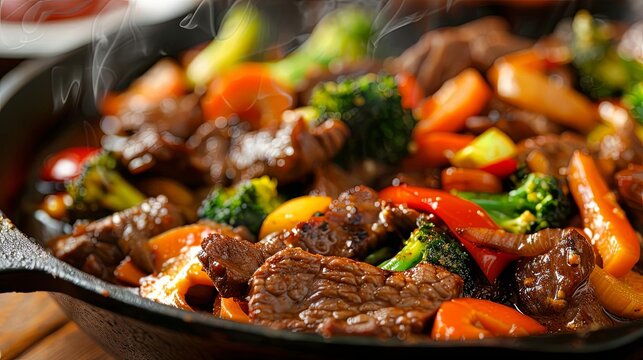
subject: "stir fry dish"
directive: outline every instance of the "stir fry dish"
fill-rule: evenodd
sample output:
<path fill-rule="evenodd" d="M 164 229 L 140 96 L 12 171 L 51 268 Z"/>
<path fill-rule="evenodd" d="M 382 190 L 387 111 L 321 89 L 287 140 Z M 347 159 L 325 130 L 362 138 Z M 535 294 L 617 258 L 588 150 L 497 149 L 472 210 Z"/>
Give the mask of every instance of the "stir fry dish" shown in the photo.
<path fill-rule="evenodd" d="M 71 147 L 49 156 L 42 166 L 41 181 L 54 184 L 37 211 L 70 230 L 47 242 L 54 256 L 102 280 L 127 287 L 156 302 L 233 321 L 325 336 L 367 336 L 434 341 L 476 339 L 590 331 L 643 318 L 643 267 L 640 258 L 643 207 L 643 23 L 627 25 L 599 20 L 584 10 L 560 24 L 553 34 L 537 40 L 512 34 L 504 18 L 487 17 L 459 26 L 432 30 L 398 56 L 382 59 L 372 57 L 373 13 L 350 5 L 327 14 L 295 51 L 258 53 L 267 21 L 259 10 L 247 4 L 230 9 L 212 43 L 189 50 L 181 58 L 163 58 L 124 90 L 110 92 L 101 103 L 101 147 Z"/>

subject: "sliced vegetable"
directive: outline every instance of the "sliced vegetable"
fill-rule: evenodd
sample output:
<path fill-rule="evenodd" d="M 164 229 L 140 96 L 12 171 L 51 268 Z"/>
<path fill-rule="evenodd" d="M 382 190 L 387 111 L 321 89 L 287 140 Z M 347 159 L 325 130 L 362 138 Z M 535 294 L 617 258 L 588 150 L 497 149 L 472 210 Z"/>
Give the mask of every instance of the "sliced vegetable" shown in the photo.
<path fill-rule="evenodd" d="M 132 286 L 138 287 L 140 284 L 140 279 L 145 276 L 142 270 L 137 267 L 134 263 L 132 259 L 128 256 L 120 262 L 120 264 L 115 268 L 114 273 L 116 279 L 122 282 Z"/>
<path fill-rule="evenodd" d="M 72 179 L 80 175 L 84 165 L 87 160 L 97 154 L 100 150 L 100 148 L 92 147 L 72 147 L 70 148 L 64 149 L 48 157 L 45 161 L 41 169 L 40 178 L 46 181 L 55 181 L 60 182 Z"/>
<path fill-rule="evenodd" d="M 199 86 L 207 84 L 216 77 L 240 61 L 249 56 L 255 51 L 265 28 L 259 12 L 250 2 L 243 2 L 227 12 L 216 38 L 209 44 L 191 61 L 186 70 L 187 79 L 192 85 Z"/>
<path fill-rule="evenodd" d="M 514 173 L 518 168 L 518 161 L 512 158 L 507 158 L 498 161 L 494 163 L 479 168 L 484 171 L 494 175 L 500 178 L 504 178 Z"/>
<path fill-rule="evenodd" d="M 412 74 L 405 72 L 401 72 L 396 75 L 395 78 L 399 92 L 402 98 L 402 106 L 408 109 L 414 109 L 419 106 L 420 103 L 424 97 L 424 91 L 419 85 L 416 79 Z"/>
<path fill-rule="evenodd" d="M 413 209 L 433 214 L 440 218 L 449 228 L 463 245 L 478 265 L 490 283 L 493 283 L 500 273 L 505 269 L 508 264 L 518 257 L 503 253 L 494 250 L 481 248 L 476 246 L 455 232 L 456 228 L 467 227 L 480 227 L 494 229 L 499 228 L 490 217 L 476 204 L 442 191 L 428 188 L 403 186 L 385 188 L 379 194 L 381 199 L 398 204 L 406 204 Z"/>
<path fill-rule="evenodd" d="M 546 332 L 546 328 L 533 319 L 512 308 L 491 301 L 469 298 L 458 298 L 442 303 L 436 315 L 431 335 L 434 340 L 479 340 L 492 337 L 515 337 L 542 334 Z"/>
<path fill-rule="evenodd" d="M 195 246 L 199 246 L 201 242 L 208 234 L 212 233 L 213 229 L 209 226 L 204 224 L 193 224 L 175 228 L 160 234 L 154 237 L 148 241 L 148 245 L 154 256 L 154 265 L 155 271 L 160 271 L 163 266 L 168 260 L 177 256 L 183 252 L 188 247 Z"/>
<path fill-rule="evenodd" d="M 49 194 L 44 199 L 41 208 L 51 217 L 59 220 L 64 219 L 67 215 L 67 208 L 72 205 L 73 201 L 69 195 L 65 193 Z"/>
<path fill-rule="evenodd" d="M 135 80 L 129 88 L 123 92 L 119 93 L 107 93 L 100 107 L 103 115 L 117 115 L 125 109 L 129 107 L 143 108 L 147 106 L 153 105 L 168 97 L 177 97 L 186 93 L 188 87 L 186 83 L 184 71 L 176 61 L 167 58 L 161 60 L 141 76 Z"/>
<path fill-rule="evenodd" d="M 640 247 L 637 236 L 629 221 L 602 177 L 593 159 L 589 156 L 577 151 L 572 157 L 568 170 L 568 181 L 570 189 L 582 216 L 584 225 L 591 235 L 591 241 L 603 261 L 603 269 L 608 273 L 617 277 L 625 275 L 637 262 L 640 256 Z"/>
<path fill-rule="evenodd" d="M 494 249 L 507 253 L 512 254 L 531 257 L 543 254 L 555 246 L 558 241 L 562 238 L 564 229 L 544 229 L 532 234 L 517 234 L 504 231 L 500 229 L 476 228 L 469 228 L 460 228 L 456 230 L 461 236 L 477 245 Z"/>
<path fill-rule="evenodd" d="M 444 132 L 433 132 L 426 133 L 421 136 L 416 136 L 415 141 L 416 150 L 412 157 L 408 159 L 406 165 L 412 168 L 419 169 L 425 167 L 429 167 L 438 168 L 449 164 L 449 160 L 456 152 L 470 144 L 475 138 L 474 136 Z"/>
<path fill-rule="evenodd" d="M 196 310 L 188 301 L 187 296 L 191 288 L 202 287 L 209 290 L 210 295 L 215 294 L 215 290 L 214 285 L 208 275 L 203 270 L 203 266 L 197 256 L 201 250 L 201 246 L 192 246 L 187 248 L 182 254 L 173 258 L 164 264 L 163 269 L 157 274 L 142 278 L 139 290 L 140 295 L 156 302 L 188 310 Z M 207 302 L 210 296 L 204 296 L 207 298 L 200 302 Z"/>
<path fill-rule="evenodd" d="M 491 97 L 492 93 L 482 76 L 475 69 L 466 69 L 454 78 L 444 83 L 438 91 L 426 100 L 421 109 L 421 120 L 418 124 L 414 133 L 416 139 L 424 134 L 432 132 L 457 132 L 464 128 L 465 122 L 468 117 L 479 114 Z"/>
<path fill-rule="evenodd" d="M 631 319 L 639 319 L 643 318 L 643 292 L 639 289 L 634 288 L 623 281 L 618 279 L 602 269 L 596 266 L 590 276 L 590 281 L 595 290 L 600 303 L 610 312 L 618 316 Z"/>
<path fill-rule="evenodd" d="M 494 127 L 487 130 L 476 138 L 471 143 L 454 154 L 450 161 L 454 166 L 468 168 L 479 168 L 492 165 L 506 159 L 511 158 L 516 154 L 516 146 L 508 135 Z"/>
<path fill-rule="evenodd" d="M 492 174 L 483 170 L 458 168 L 454 167 L 450 167 L 442 171 L 441 176 L 442 189 L 446 191 L 456 190 L 461 191 L 468 191 L 490 193 L 498 193 L 502 192 L 502 183 L 500 179 Z"/>
<path fill-rule="evenodd" d="M 259 240 L 272 233 L 292 228 L 302 221 L 306 221 L 316 213 L 326 211 L 332 200 L 329 196 L 302 196 L 285 202 L 270 212 L 263 222 L 259 234 Z"/>
<path fill-rule="evenodd" d="M 585 97 L 570 87 L 550 80 L 546 74 L 502 61 L 497 61 L 487 73 L 490 81 L 499 98 L 511 104 L 530 111 L 543 114 L 552 120 L 568 127 L 587 133 L 591 131 L 598 123 L 598 116 L 594 105 Z"/>
<path fill-rule="evenodd" d="M 245 313 L 237 301 L 233 298 L 223 298 L 223 296 L 220 300 L 220 317 L 223 319 L 234 321 L 242 323 L 249 323 L 250 321 L 248 314 Z"/>
<path fill-rule="evenodd" d="M 283 112 L 292 106 L 293 100 L 290 90 L 272 76 L 265 65 L 247 63 L 231 69 L 216 81 L 212 82 L 207 93 L 201 102 L 205 120 L 213 120 L 219 117 L 227 118 L 233 115 L 237 116 L 242 120 L 247 121 L 256 129 L 279 124 Z"/>

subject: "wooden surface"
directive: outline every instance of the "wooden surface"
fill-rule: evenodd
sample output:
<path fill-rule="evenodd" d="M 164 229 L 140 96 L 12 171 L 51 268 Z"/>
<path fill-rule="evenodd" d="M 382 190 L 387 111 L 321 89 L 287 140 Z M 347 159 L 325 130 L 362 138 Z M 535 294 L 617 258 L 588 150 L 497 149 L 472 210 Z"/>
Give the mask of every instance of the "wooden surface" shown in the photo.
<path fill-rule="evenodd" d="M 69 321 L 53 300 L 46 293 L 14 294 L 0 294 L 0 360 L 21 359 L 37 360 L 44 359 L 58 360 L 77 359 L 81 360 L 98 359 L 112 359 L 73 323 Z"/>

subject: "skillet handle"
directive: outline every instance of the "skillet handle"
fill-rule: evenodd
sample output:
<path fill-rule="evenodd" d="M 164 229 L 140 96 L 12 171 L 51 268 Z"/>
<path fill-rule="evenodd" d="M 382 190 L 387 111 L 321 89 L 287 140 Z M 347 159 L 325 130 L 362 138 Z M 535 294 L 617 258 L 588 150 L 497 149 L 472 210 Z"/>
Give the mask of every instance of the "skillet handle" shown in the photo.
<path fill-rule="evenodd" d="M 0 293 L 11 292 L 58 291 L 62 283 L 68 283 L 69 273 L 65 268 L 70 266 L 53 257 L 41 247 L 30 240 L 7 218 L 0 211 Z"/>

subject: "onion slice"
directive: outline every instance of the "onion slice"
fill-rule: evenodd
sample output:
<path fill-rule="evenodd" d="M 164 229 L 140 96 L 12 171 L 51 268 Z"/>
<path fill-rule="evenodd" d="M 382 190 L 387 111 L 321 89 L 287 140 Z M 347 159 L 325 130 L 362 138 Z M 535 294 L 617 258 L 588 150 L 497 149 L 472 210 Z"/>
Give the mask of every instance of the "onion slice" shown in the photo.
<path fill-rule="evenodd" d="M 643 292 L 638 291 L 619 279 L 609 274 L 599 267 L 596 266 L 590 276 L 590 281 L 595 290 L 600 303 L 610 312 L 615 315 L 630 319 L 639 319 L 643 318 Z"/>
<path fill-rule="evenodd" d="M 459 228 L 455 230 L 467 240 L 472 242 L 479 246 L 495 249 L 507 253 L 522 256 L 535 256 L 540 255 L 548 251 L 552 248 L 566 235 L 565 231 L 577 231 L 573 229 L 545 229 L 533 234 L 516 234 L 507 232 L 501 229 L 475 228 Z"/>

